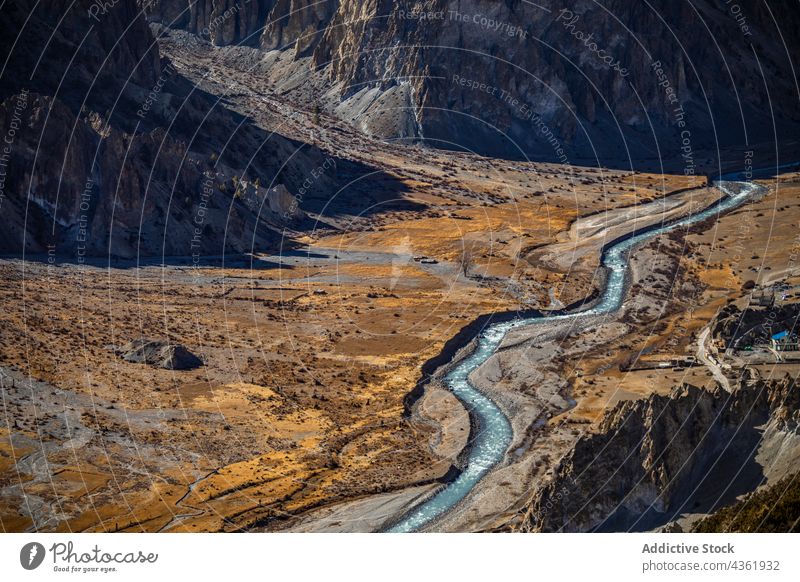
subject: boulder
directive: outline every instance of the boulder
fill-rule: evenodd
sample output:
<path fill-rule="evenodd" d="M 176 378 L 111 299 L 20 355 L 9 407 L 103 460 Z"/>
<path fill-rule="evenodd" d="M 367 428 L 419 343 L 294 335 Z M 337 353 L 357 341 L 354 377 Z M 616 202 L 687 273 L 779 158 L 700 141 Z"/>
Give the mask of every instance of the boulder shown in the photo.
<path fill-rule="evenodd" d="M 123 360 L 133 363 L 145 363 L 160 368 L 176 370 L 190 370 L 204 365 L 202 360 L 191 352 L 183 345 L 160 341 L 143 339 L 130 341 L 117 352 Z"/>

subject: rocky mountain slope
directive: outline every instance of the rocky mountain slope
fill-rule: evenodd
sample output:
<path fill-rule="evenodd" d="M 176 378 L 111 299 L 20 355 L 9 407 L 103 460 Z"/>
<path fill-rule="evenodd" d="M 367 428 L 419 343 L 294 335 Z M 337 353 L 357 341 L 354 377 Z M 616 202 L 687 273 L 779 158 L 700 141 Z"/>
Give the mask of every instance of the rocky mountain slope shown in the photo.
<path fill-rule="evenodd" d="M 800 521 L 797 517 L 800 513 L 800 473 L 794 473 L 771 486 L 747 496 L 745 499 L 724 508 L 695 524 L 691 531 L 706 533 L 748 532 L 746 533 L 781 533 L 786 532 L 797 533 L 800 529 Z"/>
<path fill-rule="evenodd" d="M 584 3 L 567 8 L 556 2 L 457 0 L 400 1 L 208 0 L 122 0 L 108 6 L 84 0 L 43 5 L 25 0 L 2 5 L 2 51 L 7 57 L 0 90 L 1 131 L 13 141 L 3 153 L 2 211 L 7 219 L 0 231 L 0 253 L 43 252 L 116 256 L 210 254 L 274 246 L 285 227 L 301 228 L 307 212 L 318 210 L 344 185 L 335 175 L 360 176 L 374 169 L 348 162 L 335 166 L 330 155 L 299 141 L 287 140 L 227 108 L 223 98 L 200 91 L 162 56 L 150 27 L 171 27 L 217 46 L 223 61 L 268 80 L 273 96 L 298 109 L 337 116 L 374 137 L 419 141 L 441 148 L 463 148 L 505 156 L 627 165 L 625 160 L 662 157 L 678 172 L 698 173 L 698 150 L 722 144 L 742 145 L 798 133 L 800 118 L 791 59 L 798 53 L 794 31 L 800 23 L 798 13 L 786 7 L 751 7 L 737 20 L 727 6 L 702 0 L 690 5 L 660 1 L 650 6 Z M 338 193 L 337 207 L 358 206 L 364 192 Z M 198 45 L 185 44 L 188 59 Z"/>
<path fill-rule="evenodd" d="M 615 0 L 603 3 L 545 0 L 541 2 L 470 0 L 322 0 L 269 0 L 247 3 L 176 0 L 160 0 L 147 13 L 151 21 L 196 32 L 198 15 L 204 15 L 201 35 L 218 45 L 242 43 L 268 50 L 283 50 L 302 62 L 308 77 L 301 82 L 280 75 L 281 89 L 301 100 L 322 100 L 329 110 L 371 134 L 389 138 L 422 139 L 438 147 L 463 148 L 514 157 L 529 155 L 565 162 L 586 159 L 617 163 L 621 160 L 663 157 L 692 173 L 696 150 L 730 144 L 741 146 L 797 135 L 800 119 L 796 78 L 792 64 L 799 55 L 796 30 L 800 24 L 800 13 L 787 4 L 737 6 L 706 0 L 678 3 L 662 0 L 641 5 Z"/>
<path fill-rule="evenodd" d="M 228 110 L 218 98 L 200 91 L 182 77 L 167 59 L 162 59 L 148 25 L 132 0 L 122 0 L 105 9 L 87 0 L 44 5 L 27 0 L 2 5 L 2 53 L 7 56 L 0 92 L 0 129 L 6 138 L 0 208 L 5 216 L 0 229 L 0 253 L 49 252 L 79 260 L 90 255 L 129 257 L 140 255 L 210 255 L 274 247 L 286 227 L 302 228 L 306 209 L 340 188 L 331 170 L 337 161 L 319 150 L 263 130 L 244 117 Z M 310 171 L 323 167 L 313 180 L 309 180 Z M 351 171 L 367 171 L 349 164 Z"/>
<path fill-rule="evenodd" d="M 668 396 L 652 395 L 646 399 L 622 402 L 606 414 L 596 433 L 581 437 L 569 454 L 561 460 L 551 481 L 537 493 L 532 501 L 524 528 L 541 531 L 641 531 L 659 527 L 684 515 L 710 513 L 766 482 L 770 484 L 784 477 L 795 467 L 800 455 L 800 395 L 794 381 L 788 377 L 782 380 L 747 379 L 732 394 L 720 389 L 713 393 L 685 384 Z"/>

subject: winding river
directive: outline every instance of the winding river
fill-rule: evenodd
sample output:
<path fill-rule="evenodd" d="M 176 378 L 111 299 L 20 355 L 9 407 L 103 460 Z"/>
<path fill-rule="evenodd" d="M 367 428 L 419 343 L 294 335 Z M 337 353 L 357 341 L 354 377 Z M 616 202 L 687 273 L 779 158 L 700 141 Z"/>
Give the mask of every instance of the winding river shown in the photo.
<path fill-rule="evenodd" d="M 610 314 L 620 309 L 625 296 L 629 268 L 628 255 L 633 248 L 661 234 L 698 223 L 729 211 L 739 206 L 764 188 L 751 182 L 739 181 L 742 174 L 726 174 L 713 184 L 724 194 L 715 203 L 694 214 L 668 222 L 649 226 L 612 242 L 605 247 L 602 254 L 602 264 L 606 272 L 606 285 L 599 298 L 592 306 L 581 311 L 520 319 L 490 325 L 479 336 L 476 347 L 470 355 L 459 362 L 444 378 L 445 384 L 470 411 L 478 424 L 472 439 L 465 468 L 459 476 L 421 504 L 413 508 L 387 531 L 392 532 L 414 532 L 441 517 L 462 501 L 489 470 L 502 461 L 513 438 L 512 427 L 507 417 L 497 405 L 469 382 L 469 375 L 489 358 L 497 349 L 508 331 L 518 327 L 553 323 Z"/>

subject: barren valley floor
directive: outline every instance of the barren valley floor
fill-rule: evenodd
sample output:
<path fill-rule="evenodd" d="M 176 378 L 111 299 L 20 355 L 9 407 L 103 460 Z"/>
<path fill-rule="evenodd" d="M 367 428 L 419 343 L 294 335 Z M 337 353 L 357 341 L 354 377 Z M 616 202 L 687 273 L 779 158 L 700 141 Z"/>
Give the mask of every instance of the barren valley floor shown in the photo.
<path fill-rule="evenodd" d="M 555 193 L 528 197 L 521 189 L 471 210 L 439 194 L 435 182 L 427 188 L 434 212 L 421 219 L 382 217 L 382 224 L 309 238 L 302 250 L 200 268 L 185 264 L 86 266 L 47 261 L 3 260 L 2 356 L 5 418 L 2 443 L 2 522 L 5 530 L 121 531 L 283 529 L 374 530 L 401 512 L 448 474 L 467 442 L 471 425 L 462 405 L 434 382 L 409 412 L 403 402 L 421 376 L 420 367 L 479 314 L 575 301 L 593 288 L 600 245 L 611 234 L 569 242 L 581 228 L 569 201 L 589 216 L 601 211 L 610 229 L 634 203 L 658 198 L 659 176 L 612 173 L 602 187 L 618 191 L 616 204 L 625 210 L 605 209 L 593 190 L 571 189 L 567 177 L 545 167 Z M 779 271 L 800 207 L 790 201 L 796 185 L 790 180 L 764 199 L 683 240 L 656 240 L 633 258 L 637 281 L 631 301 L 639 315 L 603 325 L 586 338 L 553 338 L 510 357 L 522 365 L 484 387 L 510 414 L 520 436 L 513 449 L 519 459 L 486 478 L 480 507 L 463 508 L 442 523 L 444 530 L 515 528 L 536 488 L 547 480 L 558 457 L 616 401 L 667 392 L 681 380 L 704 386 L 714 381 L 702 367 L 680 375 L 616 372 L 623 356 L 646 347 L 651 356 L 690 352 L 695 336 L 722 303 L 740 296 L 743 281 L 754 278 L 761 257 L 730 259 L 731 241 L 772 254 L 769 268 Z M 203 357 L 206 366 L 192 371 L 164 370 L 120 360 L 113 348 L 155 333 L 159 338 L 182 344 Z M 560 246 L 583 256 L 567 269 L 545 257 Z M 695 189 L 678 212 L 709 201 L 714 193 Z M 471 260 L 465 277 L 462 258 L 464 240 L 470 241 Z M 737 219 L 745 213 L 751 229 L 737 232 Z M 696 301 L 689 320 L 681 306 Z"/>

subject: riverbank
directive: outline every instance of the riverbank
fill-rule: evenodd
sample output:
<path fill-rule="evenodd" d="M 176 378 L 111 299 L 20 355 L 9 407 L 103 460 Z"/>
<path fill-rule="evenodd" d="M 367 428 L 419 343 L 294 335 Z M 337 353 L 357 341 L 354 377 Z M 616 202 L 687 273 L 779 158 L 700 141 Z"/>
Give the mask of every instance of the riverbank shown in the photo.
<path fill-rule="evenodd" d="M 739 188 L 737 192 L 721 184 L 724 194 L 716 203 L 701 205 L 699 210 L 680 218 L 670 213 L 670 209 L 682 208 L 680 204 L 666 202 L 657 205 L 660 212 L 668 215 L 661 218 L 661 225 L 643 226 L 637 221 L 633 221 L 631 233 L 619 236 L 616 241 L 603 247 L 603 263 L 611 274 L 598 305 L 581 314 L 532 318 L 519 326 L 515 333 L 526 333 L 525 328 L 535 323 L 539 326 L 558 328 L 561 323 L 571 324 L 573 320 L 581 319 L 583 328 L 605 322 L 591 319 L 595 316 L 610 318 L 621 306 L 626 293 L 629 280 L 629 254 L 633 248 L 660 234 L 665 234 L 683 225 L 701 222 L 707 218 L 735 207 L 747 200 L 748 195 L 756 192 L 758 187 L 750 185 Z M 487 443 L 493 440 L 492 449 L 506 451 L 511 447 L 513 433 L 506 437 L 502 426 L 497 425 L 494 429 L 497 434 L 488 434 L 492 429 L 492 420 L 482 420 L 481 415 L 500 413 L 509 418 L 506 412 L 499 409 L 496 401 L 488 398 L 489 405 L 480 401 L 472 406 L 476 419 L 473 425 L 476 430 L 469 457 L 478 467 L 471 480 L 461 477 L 413 510 L 389 531 L 406 531 L 428 526 L 437 527 L 446 513 L 458 509 L 463 513 L 467 494 L 463 491 L 477 487 L 483 475 L 501 462 L 508 463 L 507 453 L 495 455 L 488 464 L 485 460 Z M 464 379 L 475 373 L 496 355 L 494 349 L 484 348 L 487 353 L 486 358 L 480 359 L 480 341 L 475 353 L 445 376 L 445 382 L 464 365 Z M 497 346 L 505 340 L 506 333 L 514 333 L 516 325 L 512 324 L 497 325 L 491 330 L 498 335 Z M 484 396 L 470 381 L 464 381 L 468 388 L 463 395 L 475 401 L 477 395 Z M 495 383 L 501 379 L 494 371 L 482 372 L 485 383 Z M 549 333 L 558 334 L 558 329 L 544 330 L 536 340 L 540 341 Z M 630 220 L 611 221 L 612 228 Z M 586 239 L 597 238 L 597 228 Z M 548 399 L 551 404 L 557 394 L 550 393 Z M 523 422 L 523 426 L 535 426 L 535 423 Z M 464 387 L 450 384 L 457 390 Z M 569 408 L 560 405 L 562 412 Z M 466 472 L 472 467 L 468 461 Z M 475 377 L 476 385 L 481 382 Z"/>

